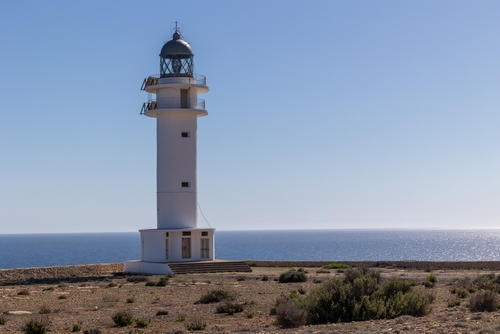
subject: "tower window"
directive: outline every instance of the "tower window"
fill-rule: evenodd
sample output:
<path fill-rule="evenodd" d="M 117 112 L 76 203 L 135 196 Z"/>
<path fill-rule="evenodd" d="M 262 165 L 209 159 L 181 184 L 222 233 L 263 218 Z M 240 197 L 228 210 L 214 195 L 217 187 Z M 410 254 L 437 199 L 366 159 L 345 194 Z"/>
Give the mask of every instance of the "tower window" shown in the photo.
<path fill-rule="evenodd" d="M 182 236 L 191 236 L 191 232 L 189 231 L 183 231 L 182 234 Z"/>
<path fill-rule="evenodd" d="M 181 185 L 181 187 L 189 188 L 190 186 L 190 182 L 182 182 Z"/>
<path fill-rule="evenodd" d="M 181 137 L 185 138 L 189 138 L 190 137 L 190 133 L 188 132 L 182 132 L 181 135 Z"/>

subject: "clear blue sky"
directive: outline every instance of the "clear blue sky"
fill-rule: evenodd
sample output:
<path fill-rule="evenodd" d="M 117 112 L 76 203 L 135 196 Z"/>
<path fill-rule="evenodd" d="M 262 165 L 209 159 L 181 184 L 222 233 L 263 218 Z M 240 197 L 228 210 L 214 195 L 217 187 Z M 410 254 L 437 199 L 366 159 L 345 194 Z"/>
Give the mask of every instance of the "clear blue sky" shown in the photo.
<path fill-rule="evenodd" d="M 156 140 L 154 119 L 138 115 L 148 95 L 139 89 L 144 78 L 159 71 L 159 50 L 172 34 L 171 23 L 181 22 L 183 36 L 193 47 L 196 72 L 205 75 L 211 91 L 203 96 L 210 115 L 198 120 L 198 186 L 200 206 L 212 227 L 221 229 L 400 228 L 498 228 L 500 218 L 500 1 L 53 1 L 0 1 L 0 233 L 133 231 L 156 226 Z M 207 226 L 200 214 L 199 227 Z"/>

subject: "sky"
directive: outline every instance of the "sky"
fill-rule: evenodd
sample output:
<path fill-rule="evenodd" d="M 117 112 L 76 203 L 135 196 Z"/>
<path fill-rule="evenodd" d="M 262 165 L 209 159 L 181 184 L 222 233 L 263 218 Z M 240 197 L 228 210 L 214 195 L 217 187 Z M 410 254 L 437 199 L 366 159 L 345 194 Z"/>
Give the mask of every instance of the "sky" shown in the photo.
<path fill-rule="evenodd" d="M 149 98 L 140 88 L 144 77 L 159 73 L 159 50 L 171 38 L 174 21 L 180 22 L 182 36 L 193 47 L 196 73 L 206 76 L 210 92 L 203 95 L 209 115 L 198 119 L 198 200 L 205 218 L 199 215 L 199 227 L 211 226 L 219 230 L 304 229 L 364 229 L 397 228 L 418 229 L 499 228 L 500 212 L 500 1 L 287 1 L 20 1 L 0 1 L 0 233 L 129 232 L 156 227 L 156 120 L 140 115 L 141 105 Z"/>

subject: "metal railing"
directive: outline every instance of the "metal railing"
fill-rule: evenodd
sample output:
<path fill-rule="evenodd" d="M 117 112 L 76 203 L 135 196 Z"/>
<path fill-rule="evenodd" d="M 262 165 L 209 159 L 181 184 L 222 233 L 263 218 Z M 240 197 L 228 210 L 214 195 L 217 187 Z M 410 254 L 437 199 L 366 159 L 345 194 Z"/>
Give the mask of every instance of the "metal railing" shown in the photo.
<path fill-rule="evenodd" d="M 152 110 L 161 109 L 188 109 L 205 110 L 205 100 L 201 99 L 187 99 L 183 100 L 180 98 L 160 98 L 162 99 L 153 100 L 143 103 L 143 105 L 140 114 L 142 115 Z"/>
<path fill-rule="evenodd" d="M 148 77 L 144 79 L 143 84 L 142 82 L 141 90 L 145 90 L 148 86 L 157 85 L 159 82 L 159 74 L 155 74 L 155 75 L 148 76 Z M 192 84 L 202 85 L 206 86 L 206 76 L 197 74 L 192 77 L 189 77 L 189 83 Z M 179 78 L 183 79 L 186 77 L 180 77 Z M 175 77 L 170 77 L 173 78 Z"/>

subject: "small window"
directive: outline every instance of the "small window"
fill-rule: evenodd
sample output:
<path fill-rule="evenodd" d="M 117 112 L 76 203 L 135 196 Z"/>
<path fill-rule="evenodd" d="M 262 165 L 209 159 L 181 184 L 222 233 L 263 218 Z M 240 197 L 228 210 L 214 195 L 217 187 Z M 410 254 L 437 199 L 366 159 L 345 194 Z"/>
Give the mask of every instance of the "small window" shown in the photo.
<path fill-rule="evenodd" d="M 182 234 L 184 236 L 191 236 L 191 232 L 187 231 L 183 231 Z"/>
<path fill-rule="evenodd" d="M 182 182 L 181 185 L 182 187 L 189 188 L 190 186 L 190 182 Z"/>
<path fill-rule="evenodd" d="M 208 232 L 201 232 L 201 235 L 204 236 L 208 236 Z"/>
<path fill-rule="evenodd" d="M 188 132 L 181 132 L 181 137 L 185 138 L 189 138 L 190 137 L 190 133 Z"/>
<path fill-rule="evenodd" d="M 166 236 L 168 239 L 169 235 L 169 232 L 166 232 Z"/>

